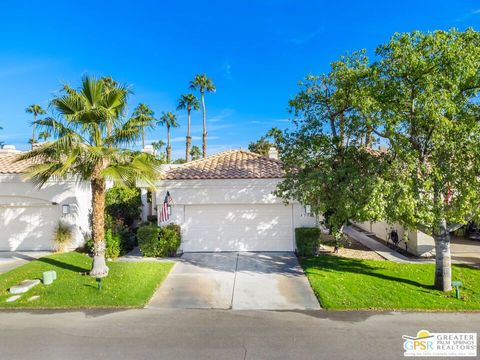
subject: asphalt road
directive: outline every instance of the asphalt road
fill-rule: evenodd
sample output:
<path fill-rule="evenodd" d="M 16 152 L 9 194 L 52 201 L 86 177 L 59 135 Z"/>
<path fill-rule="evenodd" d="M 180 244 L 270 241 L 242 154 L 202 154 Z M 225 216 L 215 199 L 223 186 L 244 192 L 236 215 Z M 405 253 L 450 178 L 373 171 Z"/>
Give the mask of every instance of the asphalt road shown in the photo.
<path fill-rule="evenodd" d="M 432 332 L 480 332 L 480 313 L 385 313 L 309 311 L 303 312 L 277 311 L 165 310 L 146 309 L 115 312 L 96 311 L 74 312 L 0 312 L 0 359 L 7 359 L 170 359 L 302 359 L 337 359 L 342 360 L 403 359 L 402 334 L 415 336 L 419 329 L 426 329 Z"/>

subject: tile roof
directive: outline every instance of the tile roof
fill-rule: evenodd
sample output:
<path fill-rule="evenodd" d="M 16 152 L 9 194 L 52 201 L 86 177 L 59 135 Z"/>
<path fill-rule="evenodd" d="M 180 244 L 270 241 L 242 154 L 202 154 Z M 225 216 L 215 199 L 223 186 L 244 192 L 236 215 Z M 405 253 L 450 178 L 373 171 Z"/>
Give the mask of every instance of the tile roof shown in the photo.
<path fill-rule="evenodd" d="M 213 155 L 203 159 L 197 160 L 174 167 L 162 173 L 160 177 L 163 180 L 180 180 L 215 179 L 250 179 L 273 178 L 281 178 L 285 175 L 282 169 L 282 163 L 278 160 L 266 157 L 244 150 L 230 150 Z"/>
<path fill-rule="evenodd" d="M 24 160 L 17 162 L 15 161 L 19 155 L 14 153 L 15 154 L 9 153 L 0 154 L 0 174 L 18 174 L 25 173 L 28 168 L 29 167 L 34 164 L 32 160 Z"/>

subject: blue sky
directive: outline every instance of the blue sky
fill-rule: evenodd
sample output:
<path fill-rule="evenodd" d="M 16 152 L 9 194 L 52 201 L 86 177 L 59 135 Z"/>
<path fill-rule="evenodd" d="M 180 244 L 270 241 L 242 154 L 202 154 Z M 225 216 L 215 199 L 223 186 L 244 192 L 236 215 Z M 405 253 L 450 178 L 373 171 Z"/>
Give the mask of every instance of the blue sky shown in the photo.
<path fill-rule="evenodd" d="M 209 153 L 246 146 L 274 126 L 284 128 L 289 126 L 287 104 L 297 89 L 297 82 L 307 74 L 327 71 L 330 62 L 347 52 L 365 48 L 372 54 L 377 45 L 386 41 L 395 32 L 473 27 L 480 29 L 480 2 L 471 0 L 443 1 L 305 1 L 301 0 L 239 1 L 107 1 L 18 1 L 0 2 L 0 127 L 0 140 L 26 150 L 31 131 L 29 115 L 23 110 L 30 104 L 38 103 L 45 107 L 64 82 L 76 87 L 82 74 L 107 75 L 133 86 L 134 94 L 130 99 L 130 110 L 142 101 L 151 106 L 159 116 L 162 111 L 174 111 L 179 95 L 188 91 L 188 83 L 195 73 L 206 73 L 217 85 L 217 93 L 207 96 Z M 174 158 L 183 156 L 185 130 L 184 126 L 172 132 Z M 201 111 L 193 115 L 193 143 L 201 145 Z M 147 134 L 147 141 L 166 139 L 165 129 L 159 128 Z M 179 112 L 180 124 L 185 125 L 186 115 Z"/>

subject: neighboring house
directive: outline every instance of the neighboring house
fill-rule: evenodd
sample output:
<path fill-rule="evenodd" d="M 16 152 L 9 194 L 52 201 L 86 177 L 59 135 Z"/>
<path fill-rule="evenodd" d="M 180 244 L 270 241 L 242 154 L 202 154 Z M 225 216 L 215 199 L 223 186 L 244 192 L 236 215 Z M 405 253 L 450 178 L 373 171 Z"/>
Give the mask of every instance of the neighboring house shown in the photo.
<path fill-rule="evenodd" d="M 430 236 L 418 230 L 408 231 L 407 244 L 405 244 L 404 238 L 405 230 L 400 224 L 389 224 L 385 222 L 365 222 L 361 223 L 355 223 L 355 225 L 364 230 L 373 234 L 377 237 L 386 241 L 389 239 L 389 234 L 392 230 L 396 230 L 398 234 L 400 242 L 399 242 L 398 246 L 403 249 L 407 249 L 411 253 L 417 256 L 428 257 L 433 256 L 435 251 L 435 243 L 433 237 Z"/>
<path fill-rule="evenodd" d="M 281 181 L 284 175 L 280 161 L 275 158 L 264 157 L 244 150 L 234 150 L 219 153 L 209 157 L 184 164 L 166 166 L 157 184 L 157 190 L 152 199 L 153 205 L 157 204 L 159 215 L 167 190 L 170 194 L 172 199 L 170 218 L 165 222 L 158 221 L 160 225 L 175 223 L 181 225 L 182 239 L 181 249 L 185 252 L 210 251 L 295 251 L 294 231 L 295 227 L 312 226 L 319 226 L 316 217 L 306 213 L 305 207 L 300 203 L 293 201 L 287 204 L 273 194 L 277 185 Z M 143 191 L 144 204 L 147 205 L 145 191 Z"/>
<path fill-rule="evenodd" d="M 20 152 L 9 147 L 8 149 L 0 149 L 0 251 L 53 250 L 53 241 L 55 229 L 60 220 L 70 225 L 74 236 L 73 248 L 82 244 L 84 240 L 84 234 L 89 231 L 89 219 L 91 196 L 89 183 L 81 183 L 66 180 L 48 181 L 40 190 L 30 181 L 23 180 L 27 169 L 32 163 L 28 161 L 15 162 Z"/>

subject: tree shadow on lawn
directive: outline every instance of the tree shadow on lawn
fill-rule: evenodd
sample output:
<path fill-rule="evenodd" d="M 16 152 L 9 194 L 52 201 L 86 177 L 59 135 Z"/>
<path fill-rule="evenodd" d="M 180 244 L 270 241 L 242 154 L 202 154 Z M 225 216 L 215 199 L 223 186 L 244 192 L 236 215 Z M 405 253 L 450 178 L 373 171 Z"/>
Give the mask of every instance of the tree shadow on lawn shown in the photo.
<path fill-rule="evenodd" d="M 375 271 L 383 269 L 382 267 L 369 265 L 364 263 L 360 260 L 354 259 L 350 259 L 334 256 L 321 256 L 315 259 L 306 259 L 303 263 L 307 266 L 311 266 L 317 269 L 329 272 L 347 272 L 366 275 L 386 280 L 398 282 L 422 288 L 428 290 L 435 290 L 434 285 L 427 285 L 413 280 L 380 273 Z"/>
<path fill-rule="evenodd" d="M 89 271 L 89 269 L 66 263 L 50 258 L 44 257 L 37 260 L 60 268 L 74 272 L 80 273 L 84 273 Z"/>

